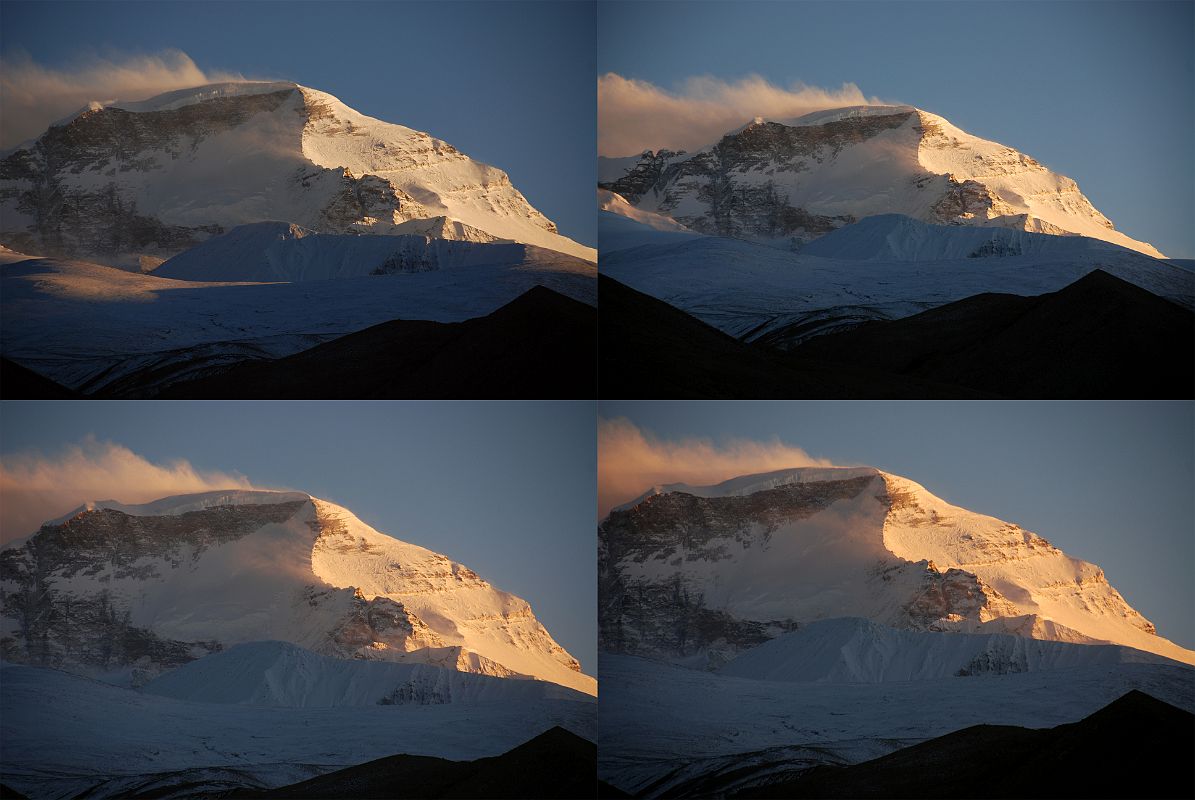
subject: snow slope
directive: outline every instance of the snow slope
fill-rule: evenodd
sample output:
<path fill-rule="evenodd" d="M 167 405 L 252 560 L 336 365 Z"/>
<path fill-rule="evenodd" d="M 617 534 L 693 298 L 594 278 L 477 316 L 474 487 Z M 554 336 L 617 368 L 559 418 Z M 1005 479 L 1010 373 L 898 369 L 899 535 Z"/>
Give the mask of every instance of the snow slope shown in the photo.
<path fill-rule="evenodd" d="M 541 248 L 525 247 L 525 259 L 511 264 L 509 249 L 523 246 L 446 242 L 447 249 L 479 247 L 478 253 L 493 253 L 499 262 L 465 267 L 330 280 L 269 284 L 216 282 L 200 283 L 132 273 L 91 263 L 52 259 L 0 258 L 0 352 L 10 358 L 72 388 L 93 391 L 139 369 L 150 366 L 176 371 L 176 380 L 220 361 L 290 355 L 327 340 L 396 318 L 456 322 L 488 314 L 539 284 L 591 305 L 596 305 L 596 266 L 590 263 Z M 307 270 L 301 251 L 291 267 Z M 234 268 L 255 268 L 252 262 Z"/>
<path fill-rule="evenodd" d="M 620 194 L 642 210 L 665 214 L 702 233 L 748 239 L 785 247 L 802 244 L 870 215 L 898 213 L 926 222 L 1088 236 L 1161 258 L 1159 251 L 1116 230 L 1080 191 L 1076 183 L 1012 148 L 965 133 L 940 116 L 909 106 L 861 106 L 818 112 L 797 119 L 772 122 L 758 118 L 696 153 L 645 153 L 632 165 L 625 159 L 604 163 L 602 186 Z"/>
<path fill-rule="evenodd" d="M 381 705 L 430 705 L 450 703 L 499 703 L 532 705 L 552 700 L 591 701 L 590 696 L 543 681 L 509 679 L 418 663 L 411 664 L 326 657 L 288 643 L 264 641 L 241 644 L 181 666 L 140 687 L 142 692 L 191 702 L 298 708 L 367 707 Z"/>
<path fill-rule="evenodd" d="M 858 763 L 949 732 L 977 724 L 1047 727 L 1078 721 L 1135 688 L 1188 711 L 1195 710 L 1195 672 L 1188 667 L 1157 664 L 1106 664 L 1012 674 L 874 683 L 801 683 L 746 679 L 698 671 L 629 656 L 602 654 L 599 667 L 603 682 L 599 713 L 599 777 L 632 794 L 655 797 L 702 775 L 738 776 L 744 786 L 773 774 L 797 771 L 814 765 Z"/>
<path fill-rule="evenodd" d="M 950 505 L 912 481 L 870 468 L 801 468 L 740 477 L 711 487 L 676 485 L 656 488 L 631 505 L 612 511 L 599 529 L 600 632 L 604 650 L 666 659 L 689 665 L 716 667 L 740 653 L 810 622 L 839 617 L 860 617 L 903 630 L 1013 634 L 1034 639 L 1114 643 L 1195 665 L 1195 653 L 1166 640 L 1108 583 L 1101 568 L 1063 553 L 1044 539 L 1011 523 Z"/>
<path fill-rule="evenodd" d="M 66 800 L 101 784 L 89 797 L 128 796 L 129 789 L 155 777 L 165 786 L 273 787 L 303 780 L 332 770 L 399 753 L 466 759 L 498 755 L 558 724 L 593 741 L 596 737 L 596 706 L 592 699 L 555 689 L 573 699 L 563 699 L 546 690 L 536 693 L 532 683 L 463 675 L 477 686 L 495 681 L 495 691 L 454 693 L 449 702 L 292 708 L 248 706 L 218 702 L 192 702 L 111 686 L 59 671 L 4 664 L 0 668 L 0 736 L 3 740 L 4 783 L 37 800 Z M 348 668 L 383 666 L 346 662 Z"/>
<path fill-rule="evenodd" d="M 183 89 L 136 103 L 95 104 L 44 133 L 33 146 L 11 152 L 0 163 L 0 242 L 31 253 L 87 259 L 113 265 L 137 264 L 142 257 L 168 257 L 238 225 L 280 219 L 323 233 L 410 234 L 410 221 L 442 218 L 496 238 L 524 242 L 595 262 L 596 252 L 559 234 L 554 224 L 528 203 L 503 171 L 476 161 L 429 134 L 362 115 L 329 94 L 288 82 L 237 82 Z M 37 189 L 49 183 L 57 186 L 56 200 Z"/>
<path fill-rule="evenodd" d="M 899 630 L 859 618 L 841 618 L 814 622 L 744 652 L 717 670 L 722 675 L 773 681 L 851 683 L 929 680 L 959 676 L 991 675 L 1134 663 L 1179 663 L 1129 647 L 1039 640 L 1006 634 L 970 634 Z"/>
<path fill-rule="evenodd" d="M 342 508 L 300 493 L 229 492 L 175 497 L 142 506 L 93 505 L 0 552 L 0 580 L 5 594 L 0 626 L 6 660 L 57 667 L 133 685 L 234 644 L 272 640 L 288 642 L 328 656 L 426 664 L 491 675 L 538 678 L 593 695 L 597 684 L 539 623 L 526 601 L 492 586 L 468 568 L 430 550 L 378 533 Z"/>
<path fill-rule="evenodd" d="M 869 217 L 825 235 L 802 248 L 802 254 L 834 259 L 893 262 L 999 258 L 1012 256 L 1063 257 L 1088 252 L 1097 256 L 1125 252 L 1120 246 L 1089 237 L 1052 235 L 1005 228 L 979 228 L 928 224 L 903 215 L 888 214 Z"/>
<path fill-rule="evenodd" d="M 854 223 L 810 244 L 800 253 L 786 252 L 752 242 L 717 236 L 694 237 L 682 241 L 665 239 L 665 234 L 611 213 L 599 216 L 599 237 L 602 242 L 623 240 L 626 249 L 602 250 L 602 273 L 681 309 L 731 335 L 749 342 L 778 335 L 778 344 L 796 344 L 804 338 L 873 319 L 897 319 L 987 291 L 1031 296 L 1059 290 L 1097 268 L 1189 308 L 1195 308 L 1195 275 L 1173 264 L 1078 236 L 1062 237 L 937 225 L 929 226 L 894 216 Z M 1007 236 L 1009 248 L 1019 244 L 1022 253 L 1003 255 L 992 252 Z M 980 251 L 977 257 L 933 258 Z M 830 257 L 816 256 L 820 245 Z"/>
<path fill-rule="evenodd" d="M 265 222 L 237 227 L 165 261 L 152 272 L 155 277 L 193 281 L 282 282 L 313 281 L 386 274 L 403 274 L 482 266 L 514 267 L 536 261 L 573 265 L 578 272 L 584 272 L 589 262 L 533 246 L 511 242 L 499 243 L 473 229 L 459 231 L 472 239 L 410 234 L 374 235 L 317 234 L 286 222 Z"/>

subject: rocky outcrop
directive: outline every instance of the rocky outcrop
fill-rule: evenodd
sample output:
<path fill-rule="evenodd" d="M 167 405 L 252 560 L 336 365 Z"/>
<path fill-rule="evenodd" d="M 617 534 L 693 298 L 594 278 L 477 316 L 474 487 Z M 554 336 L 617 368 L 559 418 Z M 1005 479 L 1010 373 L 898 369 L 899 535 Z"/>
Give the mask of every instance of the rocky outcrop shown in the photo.
<path fill-rule="evenodd" d="M 173 516 L 140 517 L 109 509 L 86 510 L 59 524 L 47 525 L 20 547 L 0 551 L 0 610 L 10 623 L 0 642 L 5 660 L 61 668 L 80 667 L 89 672 L 134 669 L 134 682 L 143 681 L 158 673 L 222 648 L 221 642 L 211 639 L 183 641 L 163 636 L 133 621 L 128 596 L 108 588 L 116 581 L 168 581 L 171 571 L 189 568 L 209 549 L 242 538 L 263 525 L 282 522 L 293 516 L 304 503 L 289 502 L 269 505 L 215 507 Z"/>

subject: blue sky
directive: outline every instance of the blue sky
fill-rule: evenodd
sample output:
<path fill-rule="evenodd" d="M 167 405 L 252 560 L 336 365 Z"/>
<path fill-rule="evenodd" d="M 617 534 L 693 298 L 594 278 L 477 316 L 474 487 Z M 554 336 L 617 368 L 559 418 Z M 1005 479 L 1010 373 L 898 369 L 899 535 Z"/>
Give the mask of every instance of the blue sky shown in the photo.
<path fill-rule="evenodd" d="M 67 70 L 97 57 L 115 60 L 176 49 L 187 53 L 205 72 L 228 71 L 250 78 L 284 79 L 329 92 L 362 113 L 422 130 L 445 140 L 470 156 L 505 170 L 516 187 L 567 236 L 596 247 L 596 224 L 593 194 L 595 168 L 594 5 L 590 2 L 408 2 L 164 2 L 146 3 L 5 2 L 0 10 L 0 53 L 9 58 L 23 52 L 41 66 Z"/>
<path fill-rule="evenodd" d="M 123 445 L 155 464 L 185 458 L 197 469 L 241 473 L 258 486 L 295 489 L 341 504 L 378 530 L 444 554 L 467 565 L 495 585 L 527 599 L 549 632 L 594 675 L 596 668 L 595 404 L 591 402 L 311 402 L 9 402 L 0 405 L 0 458 L 31 450 L 52 459 L 89 435 Z"/>
<path fill-rule="evenodd" d="M 1195 562 L 1195 402 L 813 402 L 601 402 L 598 408 L 603 419 L 623 418 L 668 442 L 701 436 L 723 446 L 731 439 L 778 441 L 837 464 L 873 466 L 916 481 L 947 502 L 1012 522 L 1042 536 L 1069 555 L 1096 563 L 1131 605 L 1157 625 L 1160 634 L 1188 648 L 1195 648 L 1195 590 L 1190 579 Z"/>
<path fill-rule="evenodd" d="M 646 81 L 675 92 L 686 78 L 708 75 L 732 81 L 755 73 L 784 88 L 798 81 L 832 90 L 852 81 L 869 97 L 911 104 L 943 116 L 970 133 L 1011 146 L 1076 180 L 1084 193 L 1123 233 L 1151 243 L 1173 258 L 1195 258 L 1195 49 L 1192 45 L 1195 6 L 1192 2 L 795 2 L 599 3 L 597 71 Z"/>

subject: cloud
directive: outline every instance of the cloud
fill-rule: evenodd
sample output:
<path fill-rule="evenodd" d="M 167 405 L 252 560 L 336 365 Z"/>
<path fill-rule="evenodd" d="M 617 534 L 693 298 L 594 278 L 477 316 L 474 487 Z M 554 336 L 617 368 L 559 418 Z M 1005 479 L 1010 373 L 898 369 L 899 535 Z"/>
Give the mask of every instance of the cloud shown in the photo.
<path fill-rule="evenodd" d="M 0 60 L 0 149 L 10 148 L 39 135 L 50 125 L 94 102 L 144 99 L 168 91 L 216 82 L 243 80 L 241 75 L 224 72 L 205 72 L 183 51 L 168 49 L 152 55 L 122 55 L 106 58 L 95 56 L 87 57 L 68 68 L 51 68 L 36 64 L 28 54 L 19 52 Z"/>
<path fill-rule="evenodd" d="M 0 543 L 34 533 L 46 521 L 63 515 L 87 501 L 112 499 L 130 504 L 147 502 L 171 495 L 234 488 L 245 489 L 254 488 L 245 476 L 214 471 L 199 471 L 184 459 L 156 465 L 122 445 L 89 437 L 80 444 L 71 446 L 55 456 L 32 453 L 6 455 L 0 466 Z"/>
<path fill-rule="evenodd" d="M 800 448 L 784 444 L 778 438 L 765 442 L 744 439 L 730 440 L 718 445 L 707 439 L 691 437 L 675 441 L 662 440 L 642 430 L 624 417 L 611 420 L 599 419 L 598 431 L 598 518 L 603 519 L 612 507 L 634 499 L 655 485 L 681 482 L 699 485 L 707 485 L 742 475 L 795 467 L 814 466 L 835 466 L 832 462 L 811 456 Z"/>
<path fill-rule="evenodd" d="M 758 75 L 753 75 L 731 82 L 708 76 L 687 79 L 679 92 L 671 93 L 645 81 L 625 78 L 615 73 L 607 73 L 598 79 L 599 155 L 616 157 L 638 154 L 649 149 L 695 150 L 718 141 L 721 136 L 759 116 L 771 119 L 791 118 L 822 109 L 854 105 L 881 104 L 879 98 L 866 98 L 854 83 L 845 83 L 836 91 L 795 83 L 789 88 L 777 87 Z"/>

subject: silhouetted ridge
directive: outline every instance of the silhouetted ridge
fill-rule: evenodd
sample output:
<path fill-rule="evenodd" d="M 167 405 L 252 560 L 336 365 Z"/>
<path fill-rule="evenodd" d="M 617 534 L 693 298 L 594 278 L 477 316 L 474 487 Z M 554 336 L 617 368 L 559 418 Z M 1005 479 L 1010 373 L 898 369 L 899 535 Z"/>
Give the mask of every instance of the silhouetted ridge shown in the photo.
<path fill-rule="evenodd" d="M 917 379 L 875 375 L 873 370 L 803 362 L 766 347 L 741 342 L 677 308 L 606 276 L 598 275 L 600 316 L 599 377 L 602 398 L 735 398 L 970 397 L 974 394 L 968 390 L 936 385 Z"/>
<path fill-rule="evenodd" d="M 538 285 L 486 316 L 455 323 L 397 319 L 358 331 L 282 359 L 242 361 L 213 375 L 170 385 L 158 396 L 177 399 L 261 398 L 284 399 L 456 398 L 582 398 L 595 396 L 596 382 L 593 365 L 596 342 L 597 310 L 590 306 Z M 133 376 L 114 390 L 117 397 L 140 397 L 146 383 Z"/>
<path fill-rule="evenodd" d="M 798 778 L 744 791 L 736 797 L 841 798 L 1187 798 L 1195 796 L 1195 716 L 1135 689 L 1079 722 L 1040 730 L 1009 726 L 977 725 L 894 752 L 884 757 L 844 768 L 819 766 Z"/>
<path fill-rule="evenodd" d="M 7 358 L 0 358 L 0 399 L 78 399 L 79 395 L 50 379 Z"/>
<path fill-rule="evenodd" d="M 499 756 L 459 762 L 423 756 L 397 755 L 340 770 L 299 783 L 261 793 L 239 794 L 235 796 L 271 798 L 350 798 L 356 800 L 415 798 L 592 798 L 596 796 L 596 744 L 557 726 Z"/>
<path fill-rule="evenodd" d="M 867 323 L 855 329 L 814 338 L 791 351 L 793 357 L 873 369 L 895 375 L 969 387 L 991 396 L 1021 398 L 1188 398 L 1195 395 L 1195 314 L 1169 301 L 1097 269 L 1059 291 L 1033 297 L 996 294 L 977 295 L 899 320 Z"/>

